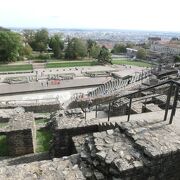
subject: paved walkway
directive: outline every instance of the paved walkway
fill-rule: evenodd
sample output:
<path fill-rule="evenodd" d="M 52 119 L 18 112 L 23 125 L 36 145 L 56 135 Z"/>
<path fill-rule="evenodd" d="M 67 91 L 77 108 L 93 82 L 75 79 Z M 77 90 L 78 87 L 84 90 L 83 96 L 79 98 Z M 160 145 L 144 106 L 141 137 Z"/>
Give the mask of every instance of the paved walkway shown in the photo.
<path fill-rule="evenodd" d="M 41 84 L 40 82 L 36 82 L 21 84 L 5 84 L 0 86 L 0 92 L 1 96 L 3 94 L 19 93 L 30 92 L 38 91 L 53 90 L 59 89 L 74 88 L 79 88 L 83 87 L 96 86 L 103 84 L 106 80 L 106 78 L 104 77 L 100 77 L 98 78 L 90 78 L 67 80 L 63 80 L 58 84 L 54 85 L 45 83 Z"/>
<path fill-rule="evenodd" d="M 152 112 L 137 114 L 131 114 L 130 119 L 130 121 L 146 120 L 149 121 L 163 121 L 165 112 L 166 111 L 162 110 L 160 111 Z M 174 116 L 172 126 L 173 124 L 175 131 L 176 129 L 177 134 L 179 134 L 180 136 L 180 111 L 179 107 L 176 111 L 176 115 Z M 123 115 L 125 116 L 120 116 L 110 117 L 110 121 L 111 123 L 126 122 L 127 120 L 127 115 Z M 104 112 L 99 111 L 99 122 L 107 122 L 107 114 L 103 113 Z M 87 119 L 94 119 L 95 117 L 95 111 L 92 111 L 87 113 Z M 168 124 L 169 122 L 171 111 L 172 110 L 169 110 L 167 120 L 168 121 L 164 122 Z M 97 118 L 98 120 L 98 117 Z"/>
<path fill-rule="evenodd" d="M 0 78 L 3 79 L 7 77 L 16 77 L 23 76 L 40 75 L 58 74 L 64 74 L 73 73 L 77 76 L 75 77 L 84 76 L 83 74 L 86 72 L 100 72 L 98 71 L 104 72 L 109 71 L 114 72 L 112 71 L 117 72 L 122 76 L 123 76 L 126 74 L 131 74 L 137 72 L 142 72 L 142 68 L 143 69 L 145 68 L 133 66 L 132 68 L 126 68 L 125 66 L 119 65 L 108 65 L 106 66 L 92 66 L 72 67 L 52 68 L 40 69 L 36 69 L 32 72 L 26 73 L 17 73 L 19 72 L 12 74 L 2 74 L 1 73 Z M 5 73 L 7 72 L 2 72 Z"/>

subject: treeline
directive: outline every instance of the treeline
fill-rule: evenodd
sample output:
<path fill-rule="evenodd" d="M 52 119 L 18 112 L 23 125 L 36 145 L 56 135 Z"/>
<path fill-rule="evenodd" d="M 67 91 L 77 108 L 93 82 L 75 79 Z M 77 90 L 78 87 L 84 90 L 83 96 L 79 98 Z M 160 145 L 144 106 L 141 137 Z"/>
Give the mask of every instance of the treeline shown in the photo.
<path fill-rule="evenodd" d="M 85 57 L 93 58 L 98 60 L 101 62 L 111 62 L 111 55 L 108 49 L 104 46 L 101 47 L 97 42 L 90 39 L 88 40 L 84 40 L 80 38 L 71 38 L 63 39 L 62 35 L 60 34 L 49 35 L 48 31 L 46 29 L 34 30 L 26 29 L 20 34 L 16 33 L 4 28 L 0 28 L 0 61 L 8 62 L 20 60 L 24 58 L 24 57 L 32 59 L 33 57 L 32 52 L 39 52 L 39 55 L 34 58 L 48 59 L 52 58 L 59 59 L 65 59 L 70 60 L 81 59 Z"/>
<path fill-rule="evenodd" d="M 52 51 L 53 53 L 53 57 L 57 59 L 66 59 L 70 60 L 77 59 L 81 59 L 85 57 L 90 57 L 95 58 L 97 59 L 100 52 L 101 48 L 97 43 L 96 41 L 91 40 L 87 40 L 87 41 L 80 38 L 71 38 L 63 39 L 62 35 L 57 33 L 51 36 L 49 36 L 48 31 L 45 29 L 41 29 L 37 31 L 36 32 L 32 30 L 25 30 L 23 31 L 23 35 L 25 38 L 27 43 L 29 44 L 33 51 L 37 51 L 42 52 Z"/>

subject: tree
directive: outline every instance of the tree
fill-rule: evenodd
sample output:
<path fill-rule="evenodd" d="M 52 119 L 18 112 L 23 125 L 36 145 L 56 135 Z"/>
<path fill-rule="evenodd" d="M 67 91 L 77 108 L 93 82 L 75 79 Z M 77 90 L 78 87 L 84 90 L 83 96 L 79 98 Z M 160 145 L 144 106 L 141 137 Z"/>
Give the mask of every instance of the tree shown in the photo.
<path fill-rule="evenodd" d="M 30 48 L 35 49 L 35 31 L 30 29 L 25 29 L 24 31 L 23 29 L 23 34 L 25 43 L 27 43 L 32 47 Z"/>
<path fill-rule="evenodd" d="M 143 48 L 142 48 L 138 50 L 136 56 L 138 59 L 145 59 L 146 57 L 146 50 Z"/>
<path fill-rule="evenodd" d="M 11 30 L 0 26 L 0 31 L 9 31 Z"/>
<path fill-rule="evenodd" d="M 19 34 L 9 31 L 0 31 L 0 61 L 15 61 L 19 59 L 20 57 L 20 53 L 22 50 L 23 46 L 23 42 L 21 36 Z"/>
<path fill-rule="evenodd" d="M 32 50 L 31 46 L 28 45 L 30 44 L 27 44 L 25 45 L 21 48 L 19 53 L 20 53 L 21 56 L 30 56 L 32 54 Z"/>
<path fill-rule="evenodd" d="M 126 46 L 123 44 L 115 44 L 111 52 L 115 54 L 126 53 Z"/>
<path fill-rule="evenodd" d="M 51 37 L 49 44 L 49 46 L 52 50 L 54 54 L 54 57 L 57 58 L 61 58 L 62 56 L 62 51 L 64 47 L 64 43 L 60 35 L 56 34 L 55 35 Z"/>
<path fill-rule="evenodd" d="M 129 41 L 126 45 L 126 48 L 133 48 L 134 44 L 130 42 Z"/>
<path fill-rule="evenodd" d="M 86 42 L 81 39 L 77 38 L 71 38 L 73 39 L 68 39 L 68 44 L 65 51 L 65 58 L 68 59 L 76 59 L 85 57 L 87 54 L 87 49 Z"/>
<path fill-rule="evenodd" d="M 91 57 L 97 59 L 100 52 L 101 48 L 99 45 L 95 44 L 94 43 L 90 50 L 89 55 Z"/>
<path fill-rule="evenodd" d="M 47 49 L 49 41 L 49 35 L 47 30 L 45 29 L 40 29 L 42 30 L 38 30 L 35 34 L 33 44 L 33 50 L 43 52 L 43 51 L 47 51 Z"/>
<path fill-rule="evenodd" d="M 96 43 L 97 42 L 90 39 L 88 40 L 87 41 L 87 48 L 88 56 L 93 58 L 97 59 L 98 55 L 99 55 L 101 47 L 100 49 L 100 46 Z"/>
<path fill-rule="evenodd" d="M 108 49 L 104 46 L 103 45 L 98 56 L 98 62 L 105 64 L 106 63 L 111 63 L 112 64 L 111 60 L 112 62 L 111 54 Z"/>

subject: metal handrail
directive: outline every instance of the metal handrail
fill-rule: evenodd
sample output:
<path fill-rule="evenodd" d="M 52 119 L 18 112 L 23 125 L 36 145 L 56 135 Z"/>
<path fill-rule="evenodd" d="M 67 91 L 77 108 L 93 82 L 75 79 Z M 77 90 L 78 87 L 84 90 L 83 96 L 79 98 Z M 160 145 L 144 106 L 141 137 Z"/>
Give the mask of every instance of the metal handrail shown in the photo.
<path fill-rule="evenodd" d="M 173 118 L 175 115 L 177 106 L 177 102 L 179 94 L 180 82 L 178 82 L 173 80 L 170 80 L 163 82 L 159 84 L 151 86 L 151 87 L 144 88 L 134 92 L 119 96 L 115 96 L 113 99 L 105 101 L 103 101 L 103 103 L 107 102 L 109 105 L 109 109 L 108 111 L 110 111 L 110 106 L 114 101 L 119 99 L 121 98 L 125 98 L 125 97 L 129 98 L 129 105 L 127 121 L 129 121 L 131 113 L 130 114 L 132 102 L 133 96 L 137 94 L 138 93 L 145 92 L 143 91 L 151 90 L 158 87 L 168 84 L 170 85 L 169 91 L 167 95 L 166 104 L 165 112 L 164 117 L 164 121 L 168 120 L 167 119 L 168 112 L 170 104 L 170 101 L 172 93 L 173 86 L 175 86 L 175 93 L 173 102 L 172 109 L 170 117 L 169 124 L 172 124 Z M 110 113 L 108 112 L 108 120 L 110 120 Z M 98 104 L 96 103 L 95 105 L 97 110 L 97 105 L 102 104 L 102 102 Z"/>
<path fill-rule="evenodd" d="M 166 105 L 165 113 L 164 117 L 164 121 L 168 120 L 167 119 L 168 112 L 170 103 L 170 99 L 172 94 L 172 89 L 175 84 L 176 88 L 175 93 L 172 109 L 172 111 L 170 117 L 169 124 L 172 124 L 173 118 L 175 115 L 177 106 L 178 94 L 179 96 L 178 91 L 179 93 L 180 82 L 175 81 L 173 80 L 169 80 L 165 82 L 162 82 L 162 83 L 146 88 L 142 89 L 132 93 L 125 95 L 124 95 L 118 98 L 127 97 L 131 98 L 130 99 L 129 104 L 129 108 L 127 121 L 131 120 L 130 119 L 130 114 L 132 113 L 130 113 L 132 101 L 133 94 L 134 95 L 141 92 L 153 89 L 160 86 L 167 84 L 170 84 L 170 88 L 167 96 Z"/>

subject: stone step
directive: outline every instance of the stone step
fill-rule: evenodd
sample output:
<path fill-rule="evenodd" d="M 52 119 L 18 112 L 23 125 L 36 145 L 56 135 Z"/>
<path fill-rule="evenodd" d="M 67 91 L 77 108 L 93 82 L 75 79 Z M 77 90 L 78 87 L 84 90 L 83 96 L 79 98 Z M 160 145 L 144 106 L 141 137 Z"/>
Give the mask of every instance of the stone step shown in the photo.
<path fill-rule="evenodd" d="M 179 176 L 180 168 L 180 137 L 175 132 L 172 126 L 168 125 L 164 122 L 154 121 L 140 120 L 138 121 L 119 123 L 118 124 L 121 131 L 118 129 L 103 131 L 104 132 L 93 133 L 93 137 L 94 141 L 89 142 L 91 148 L 87 154 L 87 160 L 90 165 L 94 167 L 94 170 L 98 169 L 106 177 L 114 177 L 123 179 L 127 178 L 131 179 L 147 179 L 152 177 L 156 177 L 158 179 L 172 179 Z"/>

